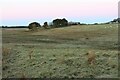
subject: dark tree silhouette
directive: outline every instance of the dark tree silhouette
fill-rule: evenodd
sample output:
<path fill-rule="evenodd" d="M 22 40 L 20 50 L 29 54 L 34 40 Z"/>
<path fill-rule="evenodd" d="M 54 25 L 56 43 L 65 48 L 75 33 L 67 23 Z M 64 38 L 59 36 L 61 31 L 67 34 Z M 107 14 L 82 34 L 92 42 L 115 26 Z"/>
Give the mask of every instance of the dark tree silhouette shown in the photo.
<path fill-rule="evenodd" d="M 48 23 L 46 22 L 45 21 L 43 26 L 46 30 L 48 27 Z"/>
<path fill-rule="evenodd" d="M 52 29 L 53 25 L 53 22 L 50 22 L 49 24 L 49 28 L 50 26 Z"/>
<path fill-rule="evenodd" d="M 64 26 L 68 26 L 68 22 L 64 17 L 61 21 L 63 27 Z"/>
<path fill-rule="evenodd" d="M 61 23 L 61 21 L 60 23 L 61 19 L 56 19 L 54 20 L 53 21 L 53 26 L 56 27 L 60 27 Z"/>
<path fill-rule="evenodd" d="M 56 27 L 63 27 L 68 25 L 68 21 L 64 18 L 62 19 L 57 19 L 53 20 L 53 26 Z"/>
<path fill-rule="evenodd" d="M 41 26 L 38 22 L 33 22 L 29 24 L 28 28 L 31 30 L 37 30 L 38 27 L 42 27 Z"/>

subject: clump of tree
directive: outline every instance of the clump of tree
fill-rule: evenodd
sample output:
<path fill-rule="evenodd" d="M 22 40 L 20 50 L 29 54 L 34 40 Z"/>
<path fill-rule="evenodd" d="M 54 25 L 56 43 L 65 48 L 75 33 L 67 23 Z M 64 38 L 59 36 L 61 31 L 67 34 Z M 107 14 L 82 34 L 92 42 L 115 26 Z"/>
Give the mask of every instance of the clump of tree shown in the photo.
<path fill-rule="evenodd" d="M 94 25 L 98 25 L 100 23 L 94 23 Z"/>
<path fill-rule="evenodd" d="M 50 28 L 49 27 L 48 23 L 46 22 L 45 21 L 43 27 L 46 29 Z"/>
<path fill-rule="evenodd" d="M 68 26 L 68 21 L 64 18 L 62 19 L 56 19 L 52 21 L 54 22 L 52 22 L 54 27 L 63 27 Z"/>
<path fill-rule="evenodd" d="M 41 27 L 40 23 L 36 22 L 33 22 L 28 25 L 29 30 L 34 31 L 35 31 L 40 27 Z"/>
<path fill-rule="evenodd" d="M 51 29 L 53 26 L 53 22 L 49 22 L 49 24 L 48 24 Z"/>
<path fill-rule="evenodd" d="M 2 28 L 8 28 L 8 26 L 2 26 Z"/>
<path fill-rule="evenodd" d="M 47 23 L 49 22 L 44 22 L 44 25 L 43 23 L 42 27 L 46 29 L 54 28 L 65 27 L 73 25 L 81 25 L 81 23 L 79 22 L 69 22 L 64 18 L 62 19 L 55 19 L 51 22 Z M 30 23 L 28 27 L 31 31 L 36 31 L 40 26 L 41 28 L 41 25 L 37 22 L 33 22 L 31 23 Z"/>

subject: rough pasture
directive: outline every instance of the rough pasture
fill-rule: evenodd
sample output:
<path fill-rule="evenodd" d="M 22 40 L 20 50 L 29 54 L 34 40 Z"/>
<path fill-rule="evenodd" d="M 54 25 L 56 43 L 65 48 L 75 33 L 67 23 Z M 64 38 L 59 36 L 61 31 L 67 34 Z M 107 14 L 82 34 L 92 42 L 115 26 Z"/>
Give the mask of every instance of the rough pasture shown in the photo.
<path fill-rule="evenodd" d="M 85 25 L 75 26 L 60 28 L 48 29 L 50 30 L 40 29 L 39 31 L 35 32 L 30 32 L 26 29 L 19 29 L 21 30 L 15 29 L 2 29 L 3 47 L 3 77 L 6 78 L 19 78 L 23 76 L 27 78 L 56 78 L 86 78 L 90 77 L 101 78 L 103 77 L 108 78 L 112 77 L 117 77 L 118 73 L 118 25 L 116 24 L 105 24 L 101 25 Z M 85 54 L 91 51 L 95 52 L 95 63 L 92 65 L 88 63 L 88 56 Z"/>

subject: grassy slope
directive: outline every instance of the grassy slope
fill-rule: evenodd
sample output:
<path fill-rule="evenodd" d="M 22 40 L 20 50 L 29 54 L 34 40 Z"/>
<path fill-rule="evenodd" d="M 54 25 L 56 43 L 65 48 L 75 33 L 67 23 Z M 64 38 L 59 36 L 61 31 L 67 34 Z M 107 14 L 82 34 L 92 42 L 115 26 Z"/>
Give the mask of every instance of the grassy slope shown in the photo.
<path fill-rule="evenodd" d="M 37 32 L 29 32 L 25 30 L 3 30 L 3 45 L 4 49 L 3 54 L 3 66 L 4 70 L 3 73 L 3 77 L 22 77 L 23 75 L 26 77 L 55 77 L 61 78 L 63 77 L 67 77 L 71 78 L 72 77 L 76 78 L 89 77 L 117 77 L 117 72 L 118 68 L 117 57 L 118 52 L 117 49 L 117 37 L 118 39 L 117 30 L 117 24 L 110 24 L 106 25 L 87 25 L 75 26 L 60 28 L 45 30 L 40 30 Z M 94 51 L 96 55 L 96 63 L 93 65 L 89 65 L 87 62 L 87 57 L 85 54 L 89 51 Z M 29 55 L 32 50 L 32 58 L 30 59 L 29 60 Z"/>

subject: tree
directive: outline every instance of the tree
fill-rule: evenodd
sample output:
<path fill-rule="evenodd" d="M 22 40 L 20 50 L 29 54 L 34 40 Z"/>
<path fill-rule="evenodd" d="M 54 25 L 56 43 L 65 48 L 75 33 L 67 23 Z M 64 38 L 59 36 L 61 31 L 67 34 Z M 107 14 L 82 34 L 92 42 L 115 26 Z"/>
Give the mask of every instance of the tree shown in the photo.
<path fill-rule="evenodd" d="M 50 26 L 52 29 L 53 25 L 53 22 L 49 22 L 48 26 L 49 24 L 49 28 Z"/>
<path fill-rule="evenodd" d="M 63 27 L 68 25 L 68 21 L 64 18 L 62 19 L 57 19 L 53 20 L 53 26 L 56 27 Z"/>
<path fill-rule="evenodd" d="M 46 22 L 45 21 L 43 26 L 46 30 L 48 27 L 48 23 Z"/>
<path fill-rule="evenodd" d="M 98 25 L 98 23 L 94 23 L 94 25 Z"/>
<path fill-rule="evenodd" d="M 41 26 L 38 22 L 33 22 L 29 24 L 28 28 L 33 31 L 36 30 L 37 30 L 38 27 L 42 27 Z"/>
<path fill-rule="evenodd" d="M 68 26 L 68 22 L 64 17 L 61 21 L 63 27 L 64 26 Z"/>
<path fill-rule="evenodd" d="M 61 19 L 56 19 L 54 20 L 53 21 L 53 26 L 56 27 L 60 27 L 61 25 L 61 21 L 60 23 Z"/>

